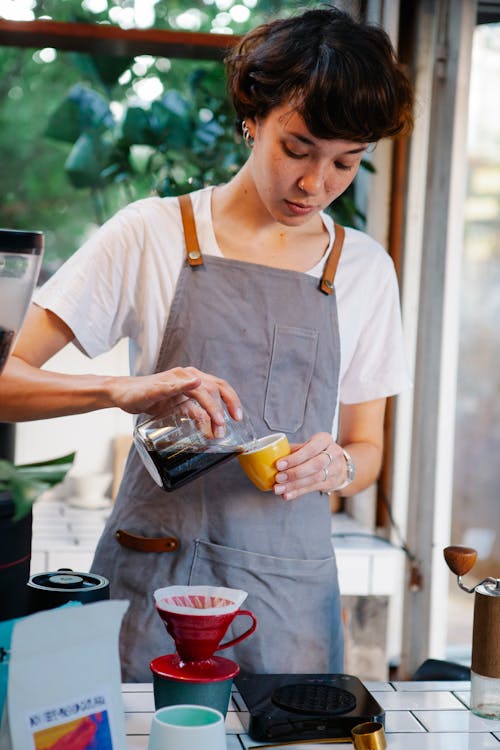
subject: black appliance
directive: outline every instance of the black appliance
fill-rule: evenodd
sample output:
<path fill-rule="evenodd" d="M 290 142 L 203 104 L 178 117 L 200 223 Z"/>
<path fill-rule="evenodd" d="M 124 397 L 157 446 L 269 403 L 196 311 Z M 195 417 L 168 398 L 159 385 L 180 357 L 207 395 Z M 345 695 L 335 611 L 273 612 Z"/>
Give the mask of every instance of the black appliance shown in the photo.
<path fill-rule="evenodd" d="M 27 584 L 28 594 L 28 608 L 30 613 L 57 607 L 71 601 L 78 601 L 85 604 L 109 599 L 109 581 L 102 576 L 96 574 L 81 572 L 76 572 L 68 568 L 61 568 L 56 571 L 35 574 L 30 577 Z"/>
<path fill-rule="evenodd" d="M 350 738 L 352 727 L 365 722 L 380 722 L 384 726 L 385 712 L 358 678 L 344 674 L 241 674 L 234 681 L 244 703 L 241 708 L 249 711 L 249 725 L 246 729 L 252 739 L 262 742 L 283 742 L 322 739 Z"/>

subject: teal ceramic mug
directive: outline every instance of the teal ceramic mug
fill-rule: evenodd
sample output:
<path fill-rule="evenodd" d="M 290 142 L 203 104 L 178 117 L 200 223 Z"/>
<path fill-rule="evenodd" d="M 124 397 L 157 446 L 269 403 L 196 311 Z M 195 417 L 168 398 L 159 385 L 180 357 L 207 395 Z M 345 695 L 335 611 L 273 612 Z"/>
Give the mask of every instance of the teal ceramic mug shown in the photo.
<path fill-rule="evenodd" d="M 208 707 L 193 705 L 177 705 L 163 708 L 155 712 L 152 722 L 148 746 L 148 750 L 211 750 L 226 750 L 227 746 L 224 722 L 224 718 L 220 712 Z"/>

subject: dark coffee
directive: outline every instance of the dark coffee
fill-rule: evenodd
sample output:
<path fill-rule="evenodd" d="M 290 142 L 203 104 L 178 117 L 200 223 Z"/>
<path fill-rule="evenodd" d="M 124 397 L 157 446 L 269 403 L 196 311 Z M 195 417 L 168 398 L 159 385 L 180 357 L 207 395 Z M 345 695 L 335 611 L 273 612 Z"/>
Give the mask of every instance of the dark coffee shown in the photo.
<path fill-rule="evenodd" d="M 14 331 L 4 328 L 0 325 L 0 372 L 1 372 L 6 361 L 14 338 Z"/>
<path fill-rule="evenodd" d="M 216 452 L 195 452 L 191 449 L 179 449 L 178 446 L 174 449 L 170 446 L 161 450 L 148 450 L 149 455 L 157 469 L 161 479 L 163 488 L 167 491 L 172 491 L 197 478 L 209 470 L 221 464 L 235 456 L 239 452 L 234 450 L 234 446 L 228 447 L 227 452 L 220 450 Z"/>

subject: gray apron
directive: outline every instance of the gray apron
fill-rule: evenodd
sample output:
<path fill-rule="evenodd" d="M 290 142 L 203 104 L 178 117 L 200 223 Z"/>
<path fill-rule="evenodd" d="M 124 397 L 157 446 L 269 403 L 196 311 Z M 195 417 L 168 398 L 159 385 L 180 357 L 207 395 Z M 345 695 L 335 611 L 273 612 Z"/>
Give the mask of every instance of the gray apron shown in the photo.
<path fill-rule="evenodd" d="M 153 590 L 170 585 L 216 585 L 242 589 L 249 593 L 243 607 L 253 611 L 259 623 L 256 632 L 233 648 L 219 653 L 238 662 L 243 670 L 260 673 L 343 672 L 343 633 L 336 564 L 331 542 L 331 517 L 328 496 L 315 492 L 288 502 L 270 492 L 261 492 L 247 479 L 236 460 L 231 460 L 175 491 L 167 494 L 154 483 L 132 447 L 116 502 L 96 551 L 92 570 L 109 578 L 112 598 L 129 599 L 130 605 L 122 625 L 120 651 L 124 681 L 151 681 L 150 660 L 176 649 L 154 607 Z M 259 436 L 276 431 L 286 432 L 291 442 L 302 442 L 318 431 L 331 431 L 337 395 L 340 359 L 339 333 L 335 295 L 320 293 L 317 279 L 306 274 L 196 253 L 193 267 L 186 263 L 179 277 L 157 363 L 156 372 L 179 366 L 193 366 L 227 380 L 235 388 Z M 238 617 L 226 638 L 246 629 L 246 619 Z"/>

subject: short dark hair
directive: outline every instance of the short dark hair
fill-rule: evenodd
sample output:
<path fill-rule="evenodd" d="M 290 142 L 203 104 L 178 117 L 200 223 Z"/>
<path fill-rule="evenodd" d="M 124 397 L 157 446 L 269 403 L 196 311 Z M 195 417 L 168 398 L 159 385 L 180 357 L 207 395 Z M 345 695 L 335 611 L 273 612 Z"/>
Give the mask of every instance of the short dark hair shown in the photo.
<path fill-rule="evenodd" d="M 383 29 L 374 25 L 355 21 L 351 16 L 328 4 L 297 15 L 263 24 L 246 34 L 226 57 L 228 89 L 240 122 L 246 118 L 264 118 L 274 108 L 288 101 L 303 118 L 310 132 L 318 138 L 335 138 L 369 143 L 412 130 L 413 90 L 398 61 L 389 37 Z"/>

